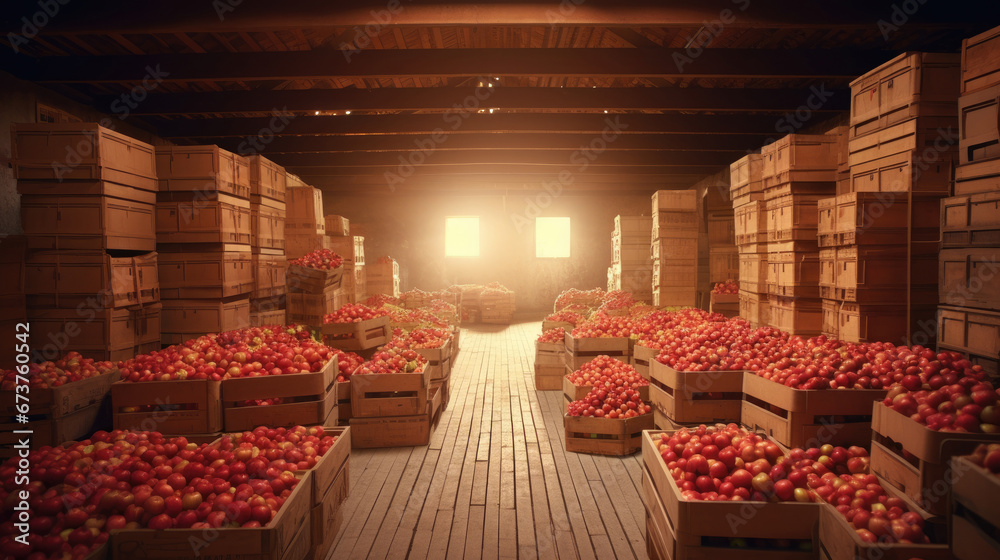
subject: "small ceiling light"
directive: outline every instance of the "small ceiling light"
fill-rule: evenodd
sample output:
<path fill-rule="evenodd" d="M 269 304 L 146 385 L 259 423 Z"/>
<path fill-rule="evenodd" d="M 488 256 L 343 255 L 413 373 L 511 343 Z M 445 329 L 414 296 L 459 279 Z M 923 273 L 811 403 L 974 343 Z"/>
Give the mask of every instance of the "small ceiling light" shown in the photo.
<path fill-rule="evenodd" d="M 607 114 L 608 112 L 608 110 L 604 110 L 604 113 Z"/>
<path fill-rule="evenodd" d="M 319 115 L 320 113 L 320 111 L 315 111 L 315 115 Z"/>
<path fill-rule="evenodd" d="M 489 111 L 490 114 L 493 114 L 494 110 L 493 108 L 490 108 Z"/>
<path fill-rule="evenodd" d="M 488 83 L 488 87 L 491 88 L 493 87 L 493 83 Z"/>
<path fill-rule="evenodd" d="M 478 84 L 478 87 L 482 87 L 483 86 L 483 82 L 480 81 Z"/>
<path fill-rule="evenodd" d="M 345 111 L 346 116 L 347 115 L 349 115 L 352 113 L 350 112 L 352 111 L 349 110 Z"/>

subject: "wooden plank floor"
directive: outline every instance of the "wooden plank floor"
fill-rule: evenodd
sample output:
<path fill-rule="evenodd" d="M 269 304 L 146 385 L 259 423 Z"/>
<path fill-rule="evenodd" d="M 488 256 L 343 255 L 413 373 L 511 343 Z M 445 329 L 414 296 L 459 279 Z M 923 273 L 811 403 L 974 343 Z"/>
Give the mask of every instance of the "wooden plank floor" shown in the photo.
<path fill-rule="evenodd" d="M 452 371 L 451 400 L 427 446 L 352 451 L 350 470 L 351 495 L 344 505 L 344 522 L 329 558 L 342 559 L 476 559 L 515 558 L 646 559 L 644 510 L 641 495 L 641 454 L 623 458 L 565 453 L 563 424 L 564 402 L 561 391 L 535 392 L 533 379 L 534 341 L 540 331 L 540 322 L 501 326 L 479 325 L 462 330 L 462 349 Z"/>

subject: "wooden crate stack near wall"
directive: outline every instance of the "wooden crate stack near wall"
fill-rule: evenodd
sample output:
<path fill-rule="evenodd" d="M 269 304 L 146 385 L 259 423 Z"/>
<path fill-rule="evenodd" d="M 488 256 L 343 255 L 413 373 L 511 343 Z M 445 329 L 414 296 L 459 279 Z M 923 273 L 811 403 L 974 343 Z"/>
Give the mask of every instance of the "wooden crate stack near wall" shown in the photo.
<path fill-rule="evenodd" d="M 652 229 L 652 217 L 644 216 L 620 216 L 615 216 L 612 240 L 612 265 L 610 269 L 608 290 L 624 290 L 632 293 L 636 300 L 649 303 L 653 299 L 651 286 L 653 263 L 650 253 L 649 241 Z"/>
<path fill-rule="evenodd" d="M 156 148 L 156 166 L 159 183 L 156 212 L 157 245 L 163 305 L 162 341 L 167 344 L 175 344 L 204 334 L 248 327 L 250 323 L 250 294 L 253 288 L 252 223 L 249 162 L 243 157 L 215 146 L 161 146 Z"/>
<path fill-rule="evenodd" d="M 4 282 L 4 325 L 27 319 L 31 327 L 32 347 L 38 360 L 56 360 L 72 349 L 97 360 L 120 360 L 160 347 L 162 313 L 156 251 L 156 227 L 157 171 L 153 146 L 92 123 L 55 124 L 17 124 L 12 126 L 12 163 L 21 199 L 21 213 L 25 234 L 23 246 L 11 239 L 4 243 L 9 274 Z"/>
<path fill-rule="evenodd" d="M 253 264 L 253 285 L 250 304 L 250 321 L 253 326 L 286 324 L 286 280 L 287 262 L 285 254 L 285 233 L 287 174 L 284 168 L 258 155 L 247 157 L 249 163 L 252 230 L 251 245 Z"/>
<path fill-rule="evenodd" d="M 652 305 L 660 307 L 693 307 L 698 306 L 699 230 L 701 202 L 695 190 L 663 191 L 655 192 L 652 198 L 653 223 L 652 228 L 652 254 L 653 262 L 652 285 Z"/>
<path fill-rule="evenodd" d="M 769 321 L 769 300 L 766 283 L 767 267 L 767 214 L 764 200 L 763 171 L 763 157 L 759 154 L 749 154 L 730 165 L 730 196 L 734 209 L 734 230 L 739 262 L 739 300 L 740 316 L 755 326 L 767 325 Z"/>
<path fill-rule="evenodd" d="M 928 272 L 938 270 L 939 208 L 941 198 L 949 195 L 957 154 L 957 101 L 959 90 L 959 55 L 906 52 L 853 81 L 848 144 L 849 179 L 844 192 L 822 202 L 817 219 L 823 224 L 818 239 L 824 255 L 822 265 L 827 272 L 823 284 L 825 331 L 847 341 L 885 341 L 933 345 L 938 276 Z"/>
<path fill-rule="evenodd" d="M 941 200 L 941 251 L 939 261 L 939 302 L 937 336 L 939 347 L 964 353 L 975 363 L 979 363 L 993 375 L 997 375 L 1000 352 L 1000 212 L 1000 70 L 1000 26 L 964 41 L 961 62 L 961 94 L 959 98 L 959 164 L 956 169 L 953 197 Z"/>

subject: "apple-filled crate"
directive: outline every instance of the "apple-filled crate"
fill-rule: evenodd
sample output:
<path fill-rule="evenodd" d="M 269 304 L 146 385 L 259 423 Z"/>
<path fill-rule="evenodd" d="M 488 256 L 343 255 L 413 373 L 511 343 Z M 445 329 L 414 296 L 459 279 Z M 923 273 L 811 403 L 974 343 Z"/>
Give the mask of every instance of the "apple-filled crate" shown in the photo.
<path fill-rule="evenodd" d="M 583 399 L 594 389 L 593 385 L 584 384 L 588 382 L 580 377 L 580 370 L 564 375 L 562 379 L 562 388 L 565 400 L 568 403 Z M 643 380 L 640 385 L 637 381 L 633 387 L 639 394 L 643 402 L 650 403 L 650 386 L 647 381 L 636 373 L 636 377 Z"/>
<path fill-rule="evenodd" d="M 349 323 L 340 323 L 332 322 L 323 324 L 321 331 L 325 342 L 330 347 L 353 351 L 365 350 L 378 347 L 388 342 L 391 337 L 389 316 L 381 316 Z"/>
<path fill-rule="evenodd" d="M 443 405 L 441 391 L 436 388 L 430 388 L 426 393 L 426 397 L 421 412 L 416 414 L 374 417 L 352 417 L 350 423 L 354 434 L 353 447 L 360 448 L 407 447 L 411 446 L 428 445 L 432 427 L 441 413 Z M 353 388 L 357 380 L 352 382 L 352 402 L 356 402 L 357 394 Z M 380 377 L 386 374 L 376 375 Z"/>
<path fill-rule="evenodd" d="M 170 379 L 172 380 L 139 382 L 119 381 L 111 385 L 113 425 L 116 430 L 138 430 L 153 429 L 162 433 L 174 435 L 217 434 L 223 430 L 223 421 L 221 397 L 221 381 L 206 379 Z"/>
<path fill-rule="evenodd" d="M 568 374 L 564 382 L 565 391 L 584 393 L 581 398 L 567 402 L 564 422 L 566 451 L 573 452 L 617 456 L 629 455 L 641 449 L 641 431 L 652 428 L 654 420 L 651 407 L 641 398 L 641 389 L 648 389 L 648 382 L 626 363 L 608 356 L 600 356 L 577 371 Z M 575 383 L 593 382 L 599 386 L 587 387 L 578 387 Z"/>
<path fill-rule="evenodd" d="M 952 549 L 955 558 L 959 560 L 975 560 L 1000 556 L 1000 510 L 996 507 L 1000 500 L 1000 444 L 979 446 L 970 456 L 951 458 L 951 467 L 953 474 L 950 520 Z"/>
<path fill-rule="evenodd" d="M 287 304 L 289 320 L 317 327 L 321 326 L 326 315 L 337 310 L 342 303 L 337 296 L 343 281 L 344 270 L 342 257 L 327 249 L 319 249 L 306 254 L 300 258 L 289 261 L 288 270 L 286 276 Z"/>
<path fill-rule="evenodd" d="M 637 344 L 632 347 L 631 363 L 634 369 L 647 380 L 651 379 L 650 367 L 652 361 L 655 361 L 655 357 L 659 354 L 660 350 Z"/>
<path fill-rule="evenodd" d="M 646 506 L 647 547 L 651 558 L 678 560 L 718 557 L 745 558 L 782 558 L 788 560 L 812 560 L 816 557 L 814 537 L 820 514 L 821 504 L 795 501 L 774 503 L 766 501 L 710 501 L 694 499 L 679 487 L 658 447 L 664 432 L 647 431 L 642 433 L 643 489 Z M 775 444 L 771 456 L 781 455 L 780 448 Z M 707 459 L 699 454 L 706 467 L 704 477 L 708 478 Z M 719 461 L 720 468 L 729 474 L 729 466 Z M 720 451 L 728 445 L 710 444 Z"/>
<path fill-rule="evenodd" d="M 971 453 L 978 445 L 987 442 L 1000 443 L 1000 433 L 960 433 L 952 431 L 939 431 L 914 421 L 909 417 L 880 402 L 876 402 L 873 407 L 871 465 L 872 471 L 889 482 L 926 510 L 937 515 L 945 515 L 948 510 L 951 487 L 948 481 L 958 479 L 950 464 L 952 458 Z"/>
<path fill-rule="evenodd" d="M 676 424 L 723 422 L 740 423 L 743 394 L 743 371 L 678 371 L 654 359 L 650 360 L 650 394 L 651 404 L 666 417 Z"/>
<path fill-rule="evenodd" d="M 299 373 L 290 375 L 272 375 L 223 379 L 221 383 L 221 394 L 224 430 L 233 432 L 248 430 L 261 425 L 280 427 L 296 425 L 336 425 L 338 418 L 336 409 L 338 394 L 337 387 L 338 361 L 335 355 L 320 371 Z"/>
<path fill-rule="evenodd" d="M 630 343 L 628 337 L 585 337 L 577 336 L 570 332 L 566 332 L 565 339 L 565 365 L 569 372 L 575 371 L 588 362 L 600 355 L 605 355 L 623 360 L 628 360 Z"/>
<path fill-rule="evenodd" d="M 804 447 L 810 442 L 825 442 L 837 445 L 851 445 L 861 442 L 869 443 L 872 418 L 872 403 L 885 397 L 886 389 L 797 389 L 759 376 L 751 371 L 747 371 L 743 378 L 744 399 L 741 411 L 741 423 L 756 430 L 762 431 L 785 447 Z"/>
<path fill-rule="evenodd" d="M 95 426 L 102 403 L 109 392 L 112 384 L 120 378 L 120 371 L 109 362 L 95 362 L 71 352 L 57 362 L 47 362 L 29 365 L 28 376 L 31 390 L 30 401 L 18 397 L 15 391 L 17 371 L 11 370 L 2 372 L 3 387 L 0 391 L 0 409 L 4 420 L 0 427 L 4 430 L 0 437 L 0 459 L 17 455 L 18 436 L 13 430 L 32 430 L 31 446 L 33 450 L 45 445 L 55 446 L 88 435 Z M 16 422 L 14 417 L 27 409 L 28 423 Z M 45 381 L 32 382 L 37 378 Z"/>

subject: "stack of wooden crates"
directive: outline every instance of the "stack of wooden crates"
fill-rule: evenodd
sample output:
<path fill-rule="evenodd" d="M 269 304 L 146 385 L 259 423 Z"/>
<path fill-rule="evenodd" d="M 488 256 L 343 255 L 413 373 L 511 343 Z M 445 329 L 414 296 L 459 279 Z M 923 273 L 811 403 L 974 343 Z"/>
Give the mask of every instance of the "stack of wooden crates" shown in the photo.
<path fill-rule="evenodd" d="M 756 327 L 769 324 L 770 319 L 767 286 L 767 214 L 763 196 L 763 160 L 761 154 L 750 154 L 731 164 L 730 192 L 734 211 L 735 240 L 739 259 L 739 302 L 740 316 Z"/>
<path fill-rule="evenodd" d="M 961 96 L 959 100 L 959 159 L 953 196 L 941 202 L 941 243 L 939 278 L 938 341 L 941 348 L 963 352 L 975 363 L 979 363 L 993 375 L 997 375 L 997 364 L 1000 353 L 1000 224 L 1000 135 L 998 114 L 1000 98 L 1000 27 L 964 41 L 961 64 Z"/>
<path fill-rule="evenodd" d="M 175 344 L 207 333 L 222 332 L 249 326 L 249 299 L 252 288 L 251 219 L 249 165 L 245 158 L 214 146 L 163 146 L 156 149 L 156 165 L 159 182 L 156 209 L 157 249 L 159 253 L 159 271 L 163 303 L 162 339 L 165 344 Z"/>
<path fill-rule="evenodd" d="M 367 264 L 366 279 L 368 294 L 382 294 L 394 297 L 399 297 L 400 293 L 400 277 L 399 266 L 396 260 L 386 256 L 378 258 L 375 262 Z"/>
<path fill-rule="evenodd" d="M 347 227 L 337 228 L 331 231 L 328 226 L 328 232 L 331 249 L 343 258 L 345 270 L 344 275 L 344 289 L 348 300 L 352 303 L 359 303 L 367 297 L 365 256 L 364 251 L 364 237 L 351 235 Z M 347 220 L 338 216 L 331 217 L 340 218 L 345 225 Z M 327 222 L 329 227 L 331 216 L 327 216 Z"/>
<path fill-rule="evenodd" d="M 652 298 L 651 282 L 653 262 L 651 256 L 649 243 L 653 220 L 650 216 L 625 216 L 617 215 L 614 221 L 614 231 L 612 237 L 612 264 L 609 276 L 608 290 L 622 290 L 631 292 L 637 301 L 651 302 Z"/>
<path fill-rule="evenodd" d="M 681 307 L 696 307 L 698 303 L 699 228 L 701 203 L 696 190 L 679 190 L 675 191 L 661 190 L 652 195 L 652 255 L 653 261 L 652 284 L 652 305 L 660 307 L 674 306 Z"/>
<path fill-rule="evenodd" d="M 958 56 L 946 54 L 904 53 L 853 81 L 848 150 L 849 178 L 837 197 L 823 200 L 817 214 L 820 225 L 819 240 L 822 252 L 823 332 L 851 342 L 884 340 L 896 343 L 932 344 L 937 296 L 937 276 L 928 272 L 938 268 L 939 211 L 940 199 L 949 194 L 956 150 L 958 75 Z"/>
<path fill-rule="evenodd" d="M 817 242 L 817 204 L 820 199 L 835 194 L 838 168 L 844 151 L 845 130 L 837 127 L 826 134 L 792 134 L 762 148 L 763 199 L 767 216 L 767 291 L 769 295 L 770 325 L 793 334 L 811 336 L 820 334 L 822 317 L 819 284 L 820 267 Z"/>
<path fill-rule="evenodd" d="M 734 209 L 730 200 L 731 178 L 727 170 L 703 180 L 694 186 L 698 192 L 705 191 L 704 202 L 707 212 L 706 229 L 707 227 L 708 287 L 709 291 L 718 283 L 739 279 L 739 255 L 736 247 Z"/>
<path fill-rule="evenodd" d="M 28 320 L 35 360 L 56 360 L 72 349 L 97 360 L 122 360 L 160 347 L 162 313 L 156 249 L 156 205 L 158 186 L 154 147 L 95 124 L 66 124 L 17 124 L 12 127 L 13 166 L 21 199 L 21 213 L 27 248 L 11 253 L 11 259 L 27 259 L 10 269 L 18 274 L 11 288 L 24 290 L 10 294 L 12 307 L 8 312 L 19 313 L 17 321 Z"/>
<path fill-rule="evenodd" d="M 285 200 L 287 176 L 284 168 L 258 155 L 248 157 L 250 181 L 252 274 L 253 282 L 251 297 L 250 323 L 254 326 L 285 324 L 286 298 L 285 218 L 286 214 Z"/>

